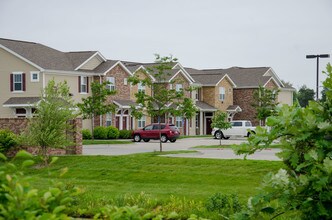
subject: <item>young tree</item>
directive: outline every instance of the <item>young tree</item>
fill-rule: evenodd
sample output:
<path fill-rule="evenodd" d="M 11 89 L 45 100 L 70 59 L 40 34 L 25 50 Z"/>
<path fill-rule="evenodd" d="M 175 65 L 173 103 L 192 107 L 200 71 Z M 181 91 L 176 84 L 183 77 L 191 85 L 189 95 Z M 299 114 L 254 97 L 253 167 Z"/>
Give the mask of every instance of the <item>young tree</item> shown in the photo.
<path fill-rule="evenodd" d="M 139 79 L 136 75 L 128 79 L 134 85 L 141 83 L 143 85 L 147 86 L 151 88 L 152 94 L 147 94 L 144 92 L 140 92 L 135 94 L 136 98 L 137 98 L 136 103 L 138 103 L 140 107 L 138 108 L 132 106 L 131 110 L 131 114 L 136 118 L 141 118 L 145 114 L 146 114 L 153 118 L 158 117 L 159 127 L 160 151 L 162 153 L 162 144 L 161 127 L 160 125 L 162 116 L 166 118 L 171 115 L 176 116 L 180 116 L 189 118 L 193 116 L 196 111 L 191 100 L 185 97 L 183 90 L 177 92 L 175 88 L 170 89 L 168 86 L 169 82 L 167 80 L 171 74 L 172 66 L 170 65 L 178 60 L 172 57 L 163 57 L 156 55 L 155 65 L 151 67 L 147 68 L 146 74 L 151 74 L 155 80 L 148 77 L 144 79 Z M 169 83 L 172 84 L 176 82 L 174 81 Z"/>
<path fill-rule="evenodd" d="M 328 75 L 327 79 L 322 83 L 326 89 L 326 101 L 322 102 L 318 102 L 312 101 L 304 108 L 295 105 L 291 106 L 284 105 L 278 111 L 278 115 L 267 118 L 267 125 L 271 127 L 270 133 L 266 129 L 260 128 L 256 128 L 256 135 L 249 137 L 249 144 L 243 144 L 239 147 L 235 147 L 235 153 L 249 155 L 255 152 L 269 147 L 273 141 L 278 140 L 281 146 L 281 151 L 278 155 L 283 161 L 285 166 L 276 174 L 269 173 L 264 179 L 260 193 L 250 199 L 248 209 L 245 214 L 246 219 L 262 219 L 269 216 L 271 220 L 287 212 L 287 219 L 292 219 L 293 217 L 297 219 L 332 219 L 332 157 L 332 66 L 328 63 L 326 72 Z"/>
<path fill-rule="evenodd" d="M 74 113 L 75 107 L 69 93 L 69 88 L 66 82 L 67 81 L 56 84 L 54 80 L 50 80 L 42 93 L 40 102 L 36 105 L 36 117 L 30 119 L 28 127 L 26 131 L 26 141 L 33 146 L 41 146 L 41 154 L 46 166 L 49 158 L 48 152 L 48 148 L 59 148 L 67 146 L 71 143 L 66 134 L 67 131 L 72 131 L 72 127 L 67 121 L 74 119 L 77 115 Z"/>
<path fill-rule="evenodd" d="M 93 140 L 94 138 L 94 118 L 97 116 L 103 115 L 109 112 L 114 112 L 116 108 L 114 104 L 111 104 L 107 102 L 107 98 L 111 95 L 115 95 L 116 91 L 112 91 L 106 87 L 109 85 L 109 82 L 105 82 L 101 83 L 97 82 L 92 82 L 91 85 L 91 96 L 90 96 L 86 98 L 82 98 L 82 103 L 78 103 L 77 105 L 80 110 L 82 115 L 83 115 L 83 119 L 91 119 L 92 137 Z"/>
<path fill-rule="evenodd" d="M 231 128 L 231 123 L 227 121 L 227 113 L 219 111 L 217 111 L 214 115 L 212 119 L 211 127 L 213 127 L 217 128 L 221 130 L 225 130 Z M 220 130 L 219 140 L 220 142 L 220 147 L 221 145 L 221 141 L 222 137 L 221 132 Z"/>
<path fill-rule="evenodd" d="M 296 95 L 299 103 L 301 107 L 306 107 L 308 104 L 310 100 L 314 100 L 315 94 L 314 90 L 306 87 L 306 85 L 302 85 Z"/>
<path fill-rule="evenodd" d="M 261 86 L 260 86 L 258 90 L 254 92 L 254 101 L 251 105 L 256 109 L 257 115 L 257 117 L 260 121 L 260 126 L 264 125 L 266 118 L 270 116 L 275 114 L 275 111 L 278 104 L 277 99 L 278 93 L 279 91 L 275 89 L 268 89 Z"/>

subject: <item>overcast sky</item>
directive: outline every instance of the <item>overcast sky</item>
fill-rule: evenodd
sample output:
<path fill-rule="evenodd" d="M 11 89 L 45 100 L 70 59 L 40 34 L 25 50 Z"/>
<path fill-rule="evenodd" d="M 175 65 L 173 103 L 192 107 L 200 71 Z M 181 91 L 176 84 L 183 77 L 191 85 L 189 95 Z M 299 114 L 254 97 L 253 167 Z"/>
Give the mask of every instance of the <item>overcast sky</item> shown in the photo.
<path fill-rule="evenodd" d="M 332 55 L 332 0 L 326 0 L 185 0 L 110 0 L 106 1 L 66 0 L 0 0 L 0 38 L 6 38 L 38 42 L 62 51 L 99 50 L 107 59 L 117 59 L 141 62 L 153 62 L 155 53 L 177 57 L 183 66 L 197 68 L 226 68 L 234 66 L 248 67 L 267 66 L 272 67 L 280 78 L 291 83 L 297 89 L 304 84 L 315 90 L 316 76 L 316 60 L 305 60 L 305 54 L 317 54 L 328 53 Z M 327 63 L 332 62 L 332 58 L 320 59 L 320 72 L 324 69 Z M 324 79 L 324 75 L 320 73 L 320 81 Z"/>

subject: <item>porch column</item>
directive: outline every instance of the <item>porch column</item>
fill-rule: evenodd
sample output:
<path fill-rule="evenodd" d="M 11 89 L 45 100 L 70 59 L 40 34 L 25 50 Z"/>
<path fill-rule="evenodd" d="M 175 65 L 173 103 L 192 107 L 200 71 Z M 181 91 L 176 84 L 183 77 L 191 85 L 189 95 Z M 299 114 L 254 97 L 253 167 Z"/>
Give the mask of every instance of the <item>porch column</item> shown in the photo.
<path fill-rule="evenodd" d="M 200 129 L 199 127 L 200 133 L 198 134 L 203 135 L 204 133 L 204 128 L 203 124 L 204 126 L 203 121 L 203 113 L 201 110 L 199 114 L 200 114 L 199 120 L 200 120 L 199 124 L 200 126 Z"/>
<path fill-rule="evenodd" d="M 123 109 L 119 110 L 121 111 L 120 117 L 119 121 L 120 119 L 119 124 L 119 130 L 123 130 Z"/>

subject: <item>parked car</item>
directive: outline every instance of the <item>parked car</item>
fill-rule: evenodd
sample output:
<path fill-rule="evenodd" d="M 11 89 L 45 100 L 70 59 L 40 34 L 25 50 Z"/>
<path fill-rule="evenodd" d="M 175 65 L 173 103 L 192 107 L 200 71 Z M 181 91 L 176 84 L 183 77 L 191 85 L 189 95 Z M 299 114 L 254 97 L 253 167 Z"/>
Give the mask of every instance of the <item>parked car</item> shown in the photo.
<path fill-rule="evenodd" d="M 252 131 L 254 134 L 255 132 L 256 127 L 253 127 L 250 121 L 244 120 L 233 120 L 235 121 L 231 121 L 231 123 L 232 127 L 228 129 L 224 130 L 220 130 L 219 128 L 213 128 L 212 133 L 211 133 L 216 139 L 220 139 L 220 137 L 225 139 L 229 139 L 230 136 L 240 136 L 245 137 L 243 136 L 249 137 Z"/>
<path fill-rule="evenodd" d="M 139 142 L 143 139 L 144 142 L 149 142 L 151 138 L 156 140 L 159 139 L 159 125 L 158 123 L 154 123 L 146 126 L 144 128 L 133 131 L 132 136 L 132 137 L 135 142 Z M 178 137 L 179 139 L 180 134 L 179 130 L 175 125 L 171 124 L 160 124 L 161 128 L 161 141 L 165 143 L 168 139 L 171 142 L 175 142 Z"/>

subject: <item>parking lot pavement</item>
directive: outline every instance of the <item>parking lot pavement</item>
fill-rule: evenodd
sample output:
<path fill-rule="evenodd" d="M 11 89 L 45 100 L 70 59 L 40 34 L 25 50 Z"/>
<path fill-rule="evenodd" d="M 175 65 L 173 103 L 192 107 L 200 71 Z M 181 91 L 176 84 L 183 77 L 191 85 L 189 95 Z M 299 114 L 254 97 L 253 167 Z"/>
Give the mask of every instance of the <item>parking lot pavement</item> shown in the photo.
<path fill-rule="evenodd" d="M 192 147 L 203 145 L 219 145 L 219 140 L 207 137 L 208 138 L 189 138 L 179 139 L 174 143 L 166 142 L 168 143 L 163 143 L 163 151 L 195 150 L 198 152 L 194 153 L 188 153 L 172 155 L 166 155 L 164 156 L 177 157 L 184 157 L 203 158 L 226 159 L 240 159 L 244 156 L 238 156 L 233 153 L 232 149 L 220 148 L 222 149 L 200 149 L 196 148 L 192 149 Z M 141 142 L 128 144 L 94 145 L 83 145 L 83 155 L 125 155 L 139 153 L 152 152 L 159 151 L 159 140 L 152 140 L 149 142 Z M 248 159 L 263 160 L 276 160 L 280 159 L 275 156 L 275 153 L 279 151 L 278 149 L 272 149 L 270 150 L 264 150 L 248 157 Z M 222 140 L 222 145 L 240 144 L 247 141 L 244 137 L 235 139 Z"/>

